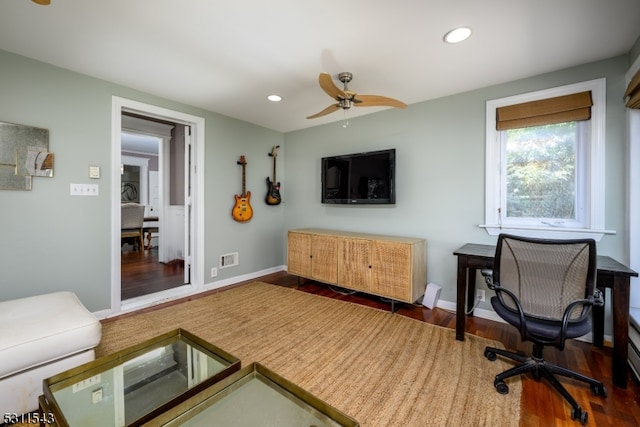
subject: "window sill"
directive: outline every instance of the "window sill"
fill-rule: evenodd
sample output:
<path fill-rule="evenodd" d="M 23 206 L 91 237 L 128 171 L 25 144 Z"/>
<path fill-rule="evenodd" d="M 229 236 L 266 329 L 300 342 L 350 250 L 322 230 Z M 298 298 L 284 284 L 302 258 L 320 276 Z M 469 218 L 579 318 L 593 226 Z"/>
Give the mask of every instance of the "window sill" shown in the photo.
<path fill-rule="evenodd" d="M 498 235 L 502 232 L 527 237 L 554 239 L 562 238 L 566 239 L 591 238 L 599 242 L 605 235 L 612 235 L 616 234 L 616 230 L 580 229 L 576 228 L 546 227 L 502 225 L 479 225 L 480 228 L 484 228 L 489 235 Z"/>

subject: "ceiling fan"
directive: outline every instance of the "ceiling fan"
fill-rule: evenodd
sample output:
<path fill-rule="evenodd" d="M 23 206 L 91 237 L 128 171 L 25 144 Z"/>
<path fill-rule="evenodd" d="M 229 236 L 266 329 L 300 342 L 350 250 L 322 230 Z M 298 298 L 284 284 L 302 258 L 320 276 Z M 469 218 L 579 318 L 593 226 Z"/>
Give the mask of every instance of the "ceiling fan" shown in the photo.
<path fill-rule="evenodd" d="M 352 80 L 353 76 L 351 72 L 343 72 L 338 74 L 338 78 L 344 85 L 343 91 L 333 83 L 331 75 L 325 72 L 319 75 L 319 83 L 321 88 L 330 96 L 338 102 L 317 113 L 306 118 L 309 119 L 320 117 L 341 109 L 348 110 L 353 106 L 362 107 L 387 106 L 406 109 L 406 104 L 398 100 L 387 97 L 375 95 L 360 95 L 348 89 L 348 83 Z"/>

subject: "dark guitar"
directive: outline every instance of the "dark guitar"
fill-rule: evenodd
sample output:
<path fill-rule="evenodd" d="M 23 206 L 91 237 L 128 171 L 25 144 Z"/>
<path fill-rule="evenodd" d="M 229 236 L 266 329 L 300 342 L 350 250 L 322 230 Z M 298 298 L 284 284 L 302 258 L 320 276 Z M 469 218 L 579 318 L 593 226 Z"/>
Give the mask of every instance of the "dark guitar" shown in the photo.
<path fill-rule="evenodd" d="M 280 146 L 274 146 L 269 156 L 273 157 L 273 181 L 268 176 L 266 179 L 268 190 L 265 201 L 269 205 L 277 205 L 281 203 L 280 186 L 280 182 L 276 182 L 276 164 L 277 150 Z"/>
<path fill-rule="evenodd" d="M 246 162 L 245 157 L 243 154 L 237 163 L 242 166 L 242 195 L 235 195 L 235 205 L 232 211 L 232 215 L 233 219 L 239 222 L 245 222 L 250 220 L 253 215 L 253 210 L 250 204 L 251 191 L 246 191 Z"/>

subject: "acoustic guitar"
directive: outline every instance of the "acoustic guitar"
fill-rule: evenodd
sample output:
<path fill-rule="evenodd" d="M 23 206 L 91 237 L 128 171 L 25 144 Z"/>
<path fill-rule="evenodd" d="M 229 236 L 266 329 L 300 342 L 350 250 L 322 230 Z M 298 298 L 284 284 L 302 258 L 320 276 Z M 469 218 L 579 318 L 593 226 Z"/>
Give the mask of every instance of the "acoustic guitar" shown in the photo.
<path fill-rule="evenodd" d="M 239 222 L 245 222 L 250 220 L 253 215 L 253 210 L 250 204 L 251 191 L 246 191 L 246 165 L 247 163 L 243 154 L 237 163 L 242 166 L 242 195 L 235 195 L 235 205 L 232 211 L 232 215 L 233 219 Z"/>
<path fill-rule="evenodd" d="M 281 203 L 280 186 L 280 182 L 276 182 L 276 164 L 277 150 L 280 146 L 274 146 L 269 156 L 273 157 L 273 181 L 268 176 L 266 179 L 268 190 L 265 201 L 269 205 L 277 205 Z"/>

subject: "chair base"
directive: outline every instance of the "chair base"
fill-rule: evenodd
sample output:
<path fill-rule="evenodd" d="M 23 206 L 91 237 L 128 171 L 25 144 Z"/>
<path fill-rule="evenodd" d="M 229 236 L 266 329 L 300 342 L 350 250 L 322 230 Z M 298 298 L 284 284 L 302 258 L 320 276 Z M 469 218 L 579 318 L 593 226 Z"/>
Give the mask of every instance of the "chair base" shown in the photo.
<path fill-rule="evenodd" d="M 595 396 L 599 396 L 606 397 L 607 393 L 605 388 L 602 382 L 546 361 L 542 357 L 542 346 L 534 343 L 534 351 L 532 356 L 526 356 L 505 350 L 486 346 L 484 354 L 487 359 L 494 361 L 500 355 L 513 360 L 521 363 L 495 376 L 494 385 L 499 394 L 508 394 L 508 387 L 504 380 L 511 377 L 527 373 L 532 373 L 535 379 L 538 380 L 543 377 L 557 390 L 572 407 L 572 419 L 580 421 L 583 425 L 587 425 L 588 413 L 582 409 L 575 399 L 571 396 L 565 388 L 558 380 L 555 375 L 571 378 L 589 384 L 592 391 Z"/>

